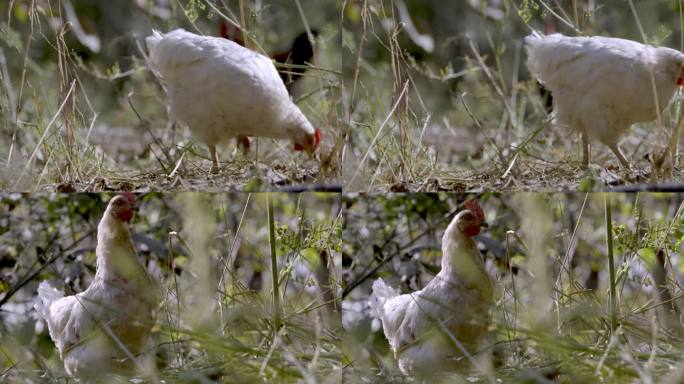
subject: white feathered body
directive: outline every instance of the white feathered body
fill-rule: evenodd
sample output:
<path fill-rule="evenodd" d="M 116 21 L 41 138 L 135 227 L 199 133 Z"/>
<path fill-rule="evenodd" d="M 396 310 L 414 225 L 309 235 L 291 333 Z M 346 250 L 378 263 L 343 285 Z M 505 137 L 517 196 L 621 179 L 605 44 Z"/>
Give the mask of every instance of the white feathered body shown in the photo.
<path fill-rule="evenodd" d="M 607 145 L 617 143 L 626 130 L 634 123 L 653 121 L 668 105 L 676 89 L 680 68 L 684 61 L 684 54 L 669 48 L 659 48 L 624 39 L 604 37 L 569 37 L 559 34 L 544 36 L 535 33 L 525 39 L 528 56 L 527 66 L 543 85 L 551 91 L 554 100 L 555 124 L 561 127 L 571 127 Z M 658 105 L 653 90 L 655 84 Z"/>
<path fill-rule="evenodd" d="M 118 339 L 133 356 L 139 357 L 155 322 L 155 312 L 159 298 L 156 285 L 138 260 L 133 248 L 128 230 L 122 222 L 111 219 L 105 215 L 98 228 L 97 261 L 97 274 L 86 290 L 76 295 L 63 297 L 63 293 L 54 288 L 44 280 L 38 287 L 38 297 L 35 304 L 36 309 L 47 324 L 50 335 L 59 351 L 67 373 L 74 376 L 89 377 L 110 373 L 132 372 L 137 368 L 114 338 Z"/>
<path fill-rule="evenodd" d="M 401 371 L 405 374 L 432 375 L 447 371 L 456 370 L 469 363 L 464 354 L 452 338 L 456 339 L 469 353 L 473 353 L 487 332 L 491 319 L 489 311 L 492 304 L 492 285 L 475 243 L 470 237 L 447 230 L 443 240 L 443 250 L 442 269 L 422 290 L 407 294 L 402 294 L 390 287 L 381 279 L 374 281 L 370 304 L 382 322 L 384 333 L 397 360 Z"/>
<path fill-rule="evenodd" d="M 161 80 L 168 94 L 170 118 L 186 123 L 197 138 L 210 145 L 218 144 L 240 135 L 286 139 L 314 133 L 314 129 L 300 110 L 292 101 L 271 59 L 224 38 L 201 36 L 179 29 L 163 35 L 155 31 L 147 40 L 150 67 Z"/>

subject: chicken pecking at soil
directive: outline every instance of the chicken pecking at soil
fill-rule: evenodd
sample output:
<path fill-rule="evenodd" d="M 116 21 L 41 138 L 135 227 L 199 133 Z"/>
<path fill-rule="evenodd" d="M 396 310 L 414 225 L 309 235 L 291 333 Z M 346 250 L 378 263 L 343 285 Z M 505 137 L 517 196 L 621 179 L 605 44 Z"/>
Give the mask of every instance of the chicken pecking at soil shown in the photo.
<path fill-rule="evenodd" d="M 442 240 L 442 251 L 441 270 L 422 290 L 407 294 L 401 294 L 389 286 L 381 279 L 375 280 L 369 304 L 381 321 L 384 332 L 401 370 L 404 374 L 423 376 L 458 370 L 468 363 L 465 352 L 474 353 L 487 334 L 491 318 L 490 309 L 493 303 L 492 284 L 473 237 L 486 225 L 484 213 L 476 200 L 468 200 L 465 205 L 465 209 L 456 215 L 444 233 Z"/>
<path fill-rule="evenodd" d="M 238 137 L 250 136 L 292 140 L 295 151 L 303 151 L 312 156 L 320 141 L 320 130 L 314 128 L 306 117 L 292 100 L 271 59 L 227 39 L 197 35 L 180 29 L 164 34 L 155 31 L 146 40 L 149 53 L 149 66 L 164 85 L 169 101 L 169 113 L 171 118 L 187 124 L 194 136 L 209 146 L 212 163 L 211 173 L 219 172 L 216 145 Z"/>
<path fill-rule="evenodd" d="M 283 69 L 279 70 L 279 74 L 289 93 L 293 96 L 293 91 L 296 85 L 306 70 L 305 65 L 313 62 L 315 43 L 315 39 L 320 34 L 317 30 L 311 29 L 311 39 L 306 31 L 296 36 L 289 50 L 269 55 L 278 63 L 295 65 L 294 68 Z M 220 23 L 219 36 L 232 41 L 244 47 L 245 46 L 244 37 L 241 29 L 226 21 Z M 244 153 L 248 153 L 251 145 L 249 137 L 240 135 L 237 138 L 238 145 L 242 148 Z"/>
<path fill-rule="evenodd" d="M 133 216 L 134 197 L 129 192 L 112 198 L 98 226 L 96 254 L 97 258 L 97 270 L 94 278 L 87 290 L 72 296 L 65 296 L 46 281 L 40 283 L 34 307 L 47 324 L 49 333 L 59 352 L 66 371 L 69 375 L 90 378 L 109 373 L 117 374 L 134 373 L 141 354 L 149 339 L 150 332 L 155 323 L 157 306 L 160 300 L 158 285 L 149 275 L 138 259 L 131 238 L 128 225 Z"/>
<path fill-rule="evenodd" d="M 605 37 L 568 37 L 560 34 L 542 35 L 536 32 L 524 38 L 528 56 L 527 67 L 552 94 L 554 109 L 554 124 L 561 129 L 572 128 L 582 135 L 583 165 L 588 167 L 590 160 L 590 140 L 597 140 L 608 146 L 617 157 L 623 167 L 630 168 L 630 163 L 619 148 L 619 141 L 633 123 L 654 121 L 667 107 L 677 88 L 684 83 L 684 53 L 663 46 L 659 48 L 628 40 Z"/>

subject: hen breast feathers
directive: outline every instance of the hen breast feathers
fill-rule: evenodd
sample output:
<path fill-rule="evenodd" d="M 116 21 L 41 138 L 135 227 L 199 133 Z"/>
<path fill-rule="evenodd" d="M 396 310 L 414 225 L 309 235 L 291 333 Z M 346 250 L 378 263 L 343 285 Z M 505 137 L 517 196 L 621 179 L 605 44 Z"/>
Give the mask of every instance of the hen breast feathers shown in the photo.
<path fill-rule="evenodd" d="M 150 64 L 154 72 L 161 78 L 169 97 L 169 110 L 172 118 L 185 122 L 199 139 L 210 145 L 220 143 L 240 135 L 299 140 L 307 134 L 314 135 L 314 129 L 299 109 L 290 99 L 289 94 L 271 60 L 265 56 L 223 38 L 199 36 L 180 29 L 163 35 L 158 32 L 147 38 Z"/>
<path fill-rule="evenodd" d="M 130 372 L 136 365 L 128 359 L 128 352 L 135 356 L 140 353 L 155 322 L 155 311 L 159 298 L 156 285 L 136 257 L 126 224 L 110 215 L 108 209 L 98 227 L 97 271 L 93 281 L 85 291 L 76 295 L 64 297 L 63 293 L 54 288 L 46 281 L 40 283 L 35 308 L 47 324 L 50 335 L 59 351 L 68 374 L 76 376 L 94 376 L 106 373 L 117 373 Z"/>
<path fill-rule="evenodd" d="M 555 124 L 562 127 L 572 127 L 590 139 L 595 139 L 609 146 L 621 158 L 617 145 L 622 135 L 634 123 L 652 121 L 666 108 L 677 87 L 680 65 L 684 64 L 684 55 L 670 48 L 658 48 L 623 39 L 603 37 L 569 37 L 558 34 L 543 36 L 535 33 L 525 38 L 528 57 L 527 66 L 540 82 L 552 92 L 554 102 Z M 651 73 L 657 90 L 657 109 L 653 89 Z"/>
<path fill-rule="evenodd" d="M 403 295 L 389 286 L 380 278 L 373 283 L 373 292 L 370 298 L 370 306 L 378 315 L 382 323 L 384 333 L 398 361 L 401 371 L 405 374 L 431 374 L 457 369 L 463 360 L 464 355 L 452 336 L 467 350 L 471 353 L 487 332 L 490 321 L 489 309 L 492 304 L 492 286 L 478 250 L 474 241 L 451 225 L 444 235 L 442 245 L 443 254 L 442 269 L 422 290 Z"/>

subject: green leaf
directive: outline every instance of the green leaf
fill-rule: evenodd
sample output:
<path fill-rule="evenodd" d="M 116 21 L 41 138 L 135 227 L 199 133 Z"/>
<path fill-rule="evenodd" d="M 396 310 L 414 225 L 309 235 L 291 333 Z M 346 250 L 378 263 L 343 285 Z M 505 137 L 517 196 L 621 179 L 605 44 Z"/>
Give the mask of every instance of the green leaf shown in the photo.
<path fill-rule="evenodd" d="M 319 252 L 317 249 L 313 248 L 305 248 L 300 251 L 301 254 L 303 258 L 307 260 L 313 269 L 318 268 L 320 264 Z"/>
<path fill-rule="evenodd" d="M 639 249 L 637 253 L 641 258 L 643 260 L 647 263 L 647 265 L 651 266 L 655 264 L 656 255 L 656 251 L 652 248 L 648 247 L 640 249 Z"/>

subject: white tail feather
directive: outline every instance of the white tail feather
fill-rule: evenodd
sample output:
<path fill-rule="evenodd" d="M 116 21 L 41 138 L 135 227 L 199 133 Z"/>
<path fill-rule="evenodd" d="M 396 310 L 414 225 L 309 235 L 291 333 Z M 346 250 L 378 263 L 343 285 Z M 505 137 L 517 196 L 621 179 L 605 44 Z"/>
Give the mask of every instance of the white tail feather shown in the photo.
<path fill-rule="evenodd" d="M 397 297 L 400 293 L 388 285 L 380 278 L 375 280 L 372 287 L 372 293 L 369 299 L 369 304 L 372 309 L 382 318 L 384 310 L 383 311 L 384 305 L 389 299 Z"/>
<path fill-rule="evenodd" d="M 46 321 L 49 320 L 49 309 L 51 304 L 56 301 L 64 297 L 63 293 L 50 285 L 47 281 L 44 281 L 39 284 L 38 291 L 38 295 L 35 300 L 34 307 L 36 310 Z"/>
<path fill-rule="evenodd" d="M 152 35 L 151 35 L 145 38 L 147 47 L 149 53 L 152 54 L 152 52 L 156 47 L 159 42 L 164 38 L 163 34 L 156 30 L 152 30 Z"/>

